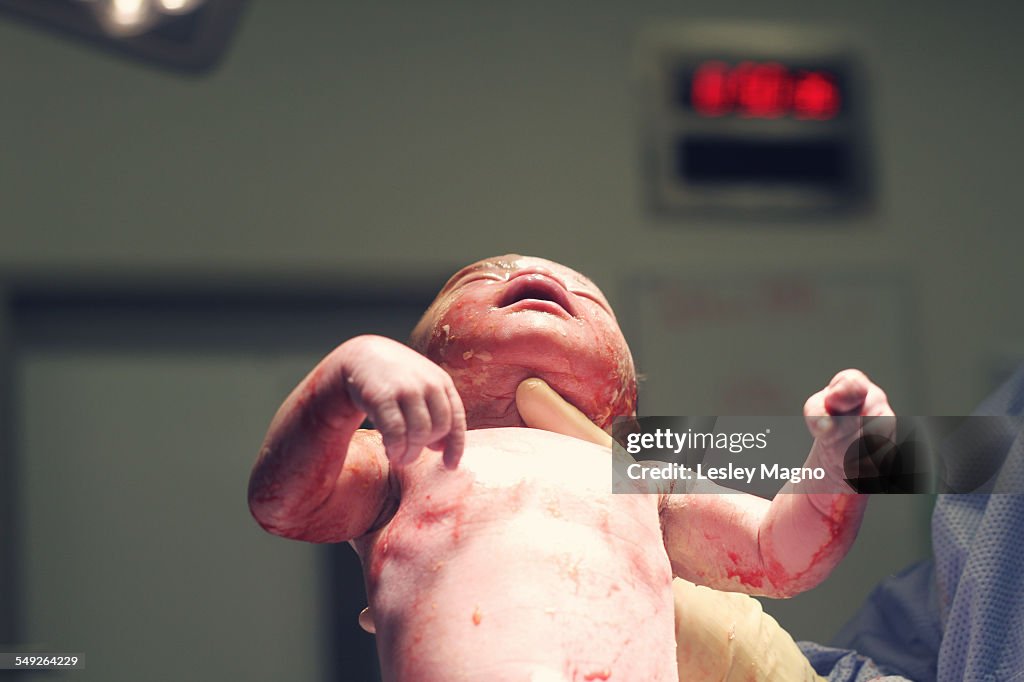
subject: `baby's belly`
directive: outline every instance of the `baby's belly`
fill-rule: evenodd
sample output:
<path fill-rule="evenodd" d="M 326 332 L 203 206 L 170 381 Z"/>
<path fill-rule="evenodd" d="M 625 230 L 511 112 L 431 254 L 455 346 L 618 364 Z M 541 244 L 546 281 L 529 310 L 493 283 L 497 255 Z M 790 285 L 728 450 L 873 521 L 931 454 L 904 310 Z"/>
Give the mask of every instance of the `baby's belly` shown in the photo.
<path fill-rule="evenodd" d="M 364 551 L 364 567 L 377 626 L 378 646 L 386 679 L 423 681 L 500 680 L 675 680 L 675 667 L 671 572 L 661 537 L 656 500 L 641 495 L 611 495 L 608 451 L 578 441 L 522 429 L 474 432 L 459 472 L 449 472 L 429 465 L 407 471 L 398 514 Z"/>

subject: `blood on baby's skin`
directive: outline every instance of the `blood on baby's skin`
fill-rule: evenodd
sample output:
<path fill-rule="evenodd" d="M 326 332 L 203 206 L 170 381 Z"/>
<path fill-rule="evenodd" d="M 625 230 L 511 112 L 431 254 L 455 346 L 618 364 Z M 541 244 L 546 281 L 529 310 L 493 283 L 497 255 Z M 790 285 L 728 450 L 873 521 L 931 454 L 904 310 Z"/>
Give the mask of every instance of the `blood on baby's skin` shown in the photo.
<path fill-rule="evenodd" d="M 382 531 L 382 536 L 372 551 L 366 573 L 366 578 L 368 589 L 373 590 L 378 583 L 390 550 L 390 536 L 394 527 L 392 524 L 388 524 Z"/>
<path fill-rule="evenodd" d="M 426 524 L 433 525 L 454 516 L 456 527 L 458 524 L 458 516 L 462 506 L 461 501 L 457 500 L 448 503 L 447 505 L 426 509 L 417 517 L 416 524 L 417 529 L 421 529 Z"/>
<path fill-rule="evenodd" d="M 738 578 L 740 583 L 752 587 L 759 588 L 764 585 L 764 576 L 762 572 L 755 570 L 744 571 L 739 569 L 728 569 L 726 575 L 730 578 Z"/>
<path fill-rule="evenodd" d="M 835 547 L 845 541 L 845 536 L 851 535 L 850 524 L 848 517 L 852 506 L 852 500 L 847 498 L 855 498 L 855 496 L 837 495 L 831 500 L 830 513 L 826 519 L 829 531 L 829 538 L 814 554 L 807 569 L 797 576 L 799 577 L 815 566 L 827 555 L 834 553 Z"/>
<path fill-rule="evenodd" d="M 494 479 L 474 474 L 472 454 L 464 460 L 461 474 L 444 471 L 445 479 L 428 475 L 442 470 L 430 464 L 388 470 L 385 454 L 358 460 L 369 451 L 384 453 L 379 439 L 364 434 L 345 465 L 345 493 L 376 488 L 371 510 L 348 519 L 349 510 L 331 513 L 329 523 L 368 529 L 357 541 L 366 571 L 368 594 L 381 615 L 380 651 L 391 653 L 392 679 L 414 678 L 434 664 L 420 644 L 437 632 L 473 632 L 478 637 L 506 629 L 505 605 L 489 601 L 488 629 L 472 630 L 482 625 L 482 607 L 468 600 L 461 577 L 472 573 L 477 598 L 500 592 L 486 590 L 492 584 L 505 589 L 506 578 L 487 581 L 487 571 L 501 565 L 505 550 L 493 529 L 501 530 L 510 516 L 528 522 L 525 528 L 551 528 L 587 543 L 602 543 L 617 570 L 612 574 L 601 573 L 607 562 L 593 562 L 570 540 L 554 558 L 554 572 L 548 564 L 535 575 L 548 578 L 547 584 L 531 589 L 521 611 L 543 642 L 546 628 L 557 635 L 566 629 L 558 626 L 574 614 L 572 591 L 596 602 L 605 593 L 637 620 L 664 626 L 658 646 L 668 642 L 672 617 L 669 556 L 639 549 L 621 516 L 608 513 L 623 504 L 592 507 L 589 495 L 583 505 L 570 495 L 550 495 L 548 490 L 504 475 Z M 517 413 L 502 382 L 519 383 L 522 353 L 512 349 L 509 363 L 486 342 L 507 338 L 506 321 L 459 299 L 450 311 L 440 298 L 420 336 L 421 352 L 450 373 L 469 413 L 470 425 L 519 426 Z M 606 325 L 616 332 L 614 320 L 598 319 L 592 330 L 587 315 L 548 329 L 548 318 L 537 318 L 538 327 L 572 339 L 580 352 L 563 353 L 556 334 L 537 338 L 555 338 L 550 350 L 541 343 L 537 358 L 527 355 L 527 362 L 548 363 L 554 389 L 575 399 L 586 415 L 603 426 L 617 414 L 633 414 L 635 382 L 627 347 L 617 342 L 618 334 L 599 333 Z M 838 548 L 853 535 L 844 529 L 856 507 L 856 501 L 838 499 L 810 525 L 812 541 L 802 543 L 795 568 L 811 563 L 800 572 L 744 552 L 726 551 L 732 528 L 715 526 L 719 532 L 703 532 L 714 570 L 708 574 L 720 582 L 723 574 L 756 592 L 766 585 L 784 593 L 794 587 L 804 590 L 816 572 L 810 569 L 829 563 Z M 332 405 L 345 395 L 346 370 L 323 373 L 319 367 L 293 401 L 302 406 L 286 425 L 319 429 L 314 445 L 325 452 L 344 451 L 344 443 L 335 444 L 335 425 L 347 423 Z M 606 681 L 612 678 L 611 663 L 631 679 L 636 669 L 666 671 L 644 660 L 644 653 L 610 659 L 604 637 L 628 654 L 635 651 L 604 624 L 594 624 L 576 661 L 565 661 L 557 650 L 543 663 L 571 671 L 573 679 Z M 656 539 L 661 509 L 645 503 L 625 517 Z M 470 493 L 488 492 L 487 502 L 493 502 L 492 489 L 508 493 L 498 513 L 477 514 L 479 496 Z M 519 456 L 517 448 L 497 448 L 481 435 L 482 455 Z M 313 464 L 310 478 L 323 490 L 329 469 Z M 494 411 L 473 413 L 469 408 L 498 401 Z M 424 489 L 441 481 L 446 486 L 432 495 Z M 267 492 L 278 496 L 280 486 L 272 485 Z M 642 608 L 628 611 L 639 598 Z M 526 329 L 532 318 L 518 320 Z M 686 540 L 701 536 L 688 530 Z M 785 540 L 801 540 L 787 533 Z M 508 526 L 519 533 L 521 525 Z M 453 641 L 440 635 L 441 643 Z"/>
<path fill-rule="evenodd" d="M 729 560 L 738 568 L 728 568 L 726 572 L 727 577 L 732 578 L 738 578 L 741 584 L 757 588 L 763 587 L 764 582 L 764 576 L 762 571 L 756 570 L 744 570 L 738 567 L 741 562 L 741 558 L 739 554 L 730 550 L 727 554 Z"/>
<path fill-rule="evenodd" d="M 833 495 L 830 504 L 830 513 L 822 519 L 828 528 L 829 538 L 819 546 L 804 569 L 796 572 L 786 568 L 779 561 L 774 561 L 767 566 L 767 577 L 771 583 L 777 587 L 787 583 L 801 589 L 807 588 L 799 586 L 804 578 L 823 561 L 835 555 L 836 548 L 849 542 L 849 537 L 855 533 L 855 524 L 851 525 L 849 514 L 857 509 L 857 495 Z"/>

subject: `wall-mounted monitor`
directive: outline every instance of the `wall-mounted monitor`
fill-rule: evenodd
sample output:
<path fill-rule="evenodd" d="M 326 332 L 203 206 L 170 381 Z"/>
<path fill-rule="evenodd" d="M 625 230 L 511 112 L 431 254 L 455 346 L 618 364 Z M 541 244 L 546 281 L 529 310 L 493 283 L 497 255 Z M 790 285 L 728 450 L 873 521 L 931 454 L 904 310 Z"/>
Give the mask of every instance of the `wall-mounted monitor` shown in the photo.
<path fill-rule="evenodd" d="M 637 62 L 643 118 L 645 176 L 652 205 L 660 211 L 703 211 L 738 215 L 843 213 L 865 206 L 870 194 L 866 96 L 858 62 L 847 39 L 826 31 L 775 26 L 688 25 L 684 27 L 660 26 L 641 35 Z"/>

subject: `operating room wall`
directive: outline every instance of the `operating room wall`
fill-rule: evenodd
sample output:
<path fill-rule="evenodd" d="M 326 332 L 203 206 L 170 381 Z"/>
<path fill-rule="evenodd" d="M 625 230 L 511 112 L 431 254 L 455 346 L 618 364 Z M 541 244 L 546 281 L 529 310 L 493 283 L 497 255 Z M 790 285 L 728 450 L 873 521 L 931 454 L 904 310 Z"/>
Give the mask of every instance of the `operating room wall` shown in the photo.
<path fill-rule="evenodd" d="M 1024 336 L 1012 294 L 1020 285 L 1017 168 L 1023 143 L 1016 124 L 1021 96 L 1020 51 L 1013 34 L 1022 10 L 1013 3 L 883 3 L 750 2 L 507 3 L 478 6 L 467 3 L 278 3 L 255 0 L 222 69 L 201 79 L 156 72 L 5 20 L 0 26 L 4 107 L 0 266 L 21 269 L 120 267 L 262 272 L 324 270 L 356 275 L 425 274 L 499 250 L 532 251 L 572 263 L 605 283 L 619 308 L 630 305 L 616 285 L 636 270 L 740 271 L 749 266 L 808 266 L 853 270 L 884 266 L 910 275 L 921 298 L 922 408 L 949 413 L 966 409 L 985 389 L 979 366 L 990 343 Z M 635 30 L 653 21 L 707 19 L 817 23 L 851 30 L 863 47 L 877 172 L 877 210 L 851 219 L 761 222 L 657 217 L 645 207 L 629 66 Z"/>
<path fill-rule="evenodd" d="M 1024 237 L 1018 225 L 1019 164 L 1024 144 L 1019 128 L 1024 50 L 1017 39 L 1024 8 L 1015 3 L 860 3 L 699 1 L 693 2 L 346 3 L 253 1 L 224 64 L 207 77 L 184 77 L 155 71 L 8 20 L 0 20 L 0 270 L 11 275 L 105 277 L 113 273 L 159 273 L 168 281 L 212 273 L 224 281 L 337 276 L 383 285 L 390 279 L 435 283 L 455 265 L 505 251 L 532 253 L 568 263 L 594 277 L 626 320 L 635 275 L 653 272 L 700 278 L 740 278 L 751 272 L 812 272 L 815 276 L 886 277 L 906 283 L 908 320 L 902 329 L 879 328 L 875 344 L 909 343 L 907 377 L 892 399 L 897 411 L 915 414 L 962 414 L 990 389 L 998 366 L 1024 357 L 1024 317 L 1020 313 Z M 637 30 L 653 22 L 708 19 L 819 25 L 848 30 L 864 61 L 876 192 L 870 209 L 841 217 L 759 219 L 655 214 L 646 203 L 631 62 Z M 916 535 L 906 546 L 877 551 L 926 553 L 923 520 L 902 516 L 895 529 Z M 845 571 L 869 570 L 873 557 L 866 553 Z M 681 384 L 679 404 L 700 404 Z M 727 367 L 730 357 L 708 358 Z"/>

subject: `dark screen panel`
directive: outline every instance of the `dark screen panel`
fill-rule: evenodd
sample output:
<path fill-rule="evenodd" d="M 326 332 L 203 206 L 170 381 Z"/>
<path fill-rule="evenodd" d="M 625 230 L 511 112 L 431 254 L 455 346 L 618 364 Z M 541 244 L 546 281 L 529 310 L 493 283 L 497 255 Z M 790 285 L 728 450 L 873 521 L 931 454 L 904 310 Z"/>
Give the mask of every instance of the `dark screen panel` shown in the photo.
<path fill-rule="evenodd" d="M 826 187 L 843 185 L 849 174 L 849 156 L 846 142 L 835 139 L 772 139 L 766 140 L 703 136 L 684 136 L 677 143 L 675 169 L 679 177 L 689 184 L 747 183 L 816 185 Z"/>

